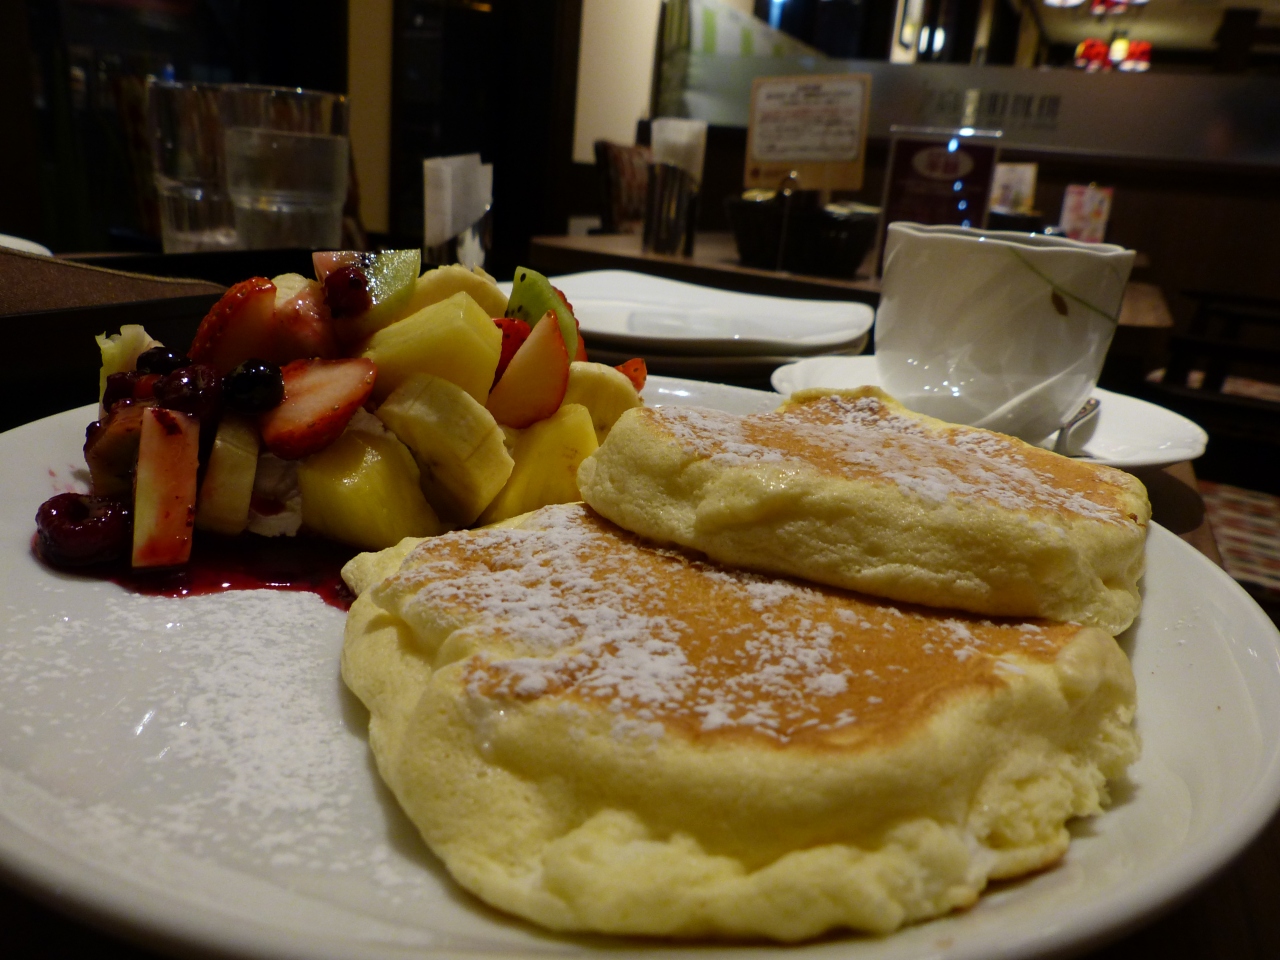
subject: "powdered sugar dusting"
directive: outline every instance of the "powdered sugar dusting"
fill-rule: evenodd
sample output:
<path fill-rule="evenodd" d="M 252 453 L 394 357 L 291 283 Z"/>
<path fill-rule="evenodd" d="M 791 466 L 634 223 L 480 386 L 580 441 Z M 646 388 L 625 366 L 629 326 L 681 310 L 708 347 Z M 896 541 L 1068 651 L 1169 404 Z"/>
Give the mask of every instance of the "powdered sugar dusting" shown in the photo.
<path fill-rule="evenodd" d="M 51 617 L 65 588 L 55 580 L 33 607 L 8 606 L 5 644 L 0 649 L 1 766 L 23 771 L 26 782 L 66 801 L 65 830 L 103 848 L 164 850 L 273 880 L 282 888 L 322 896 L 360 875 L 364 908 L 389 916 L 402 906 L 436 894 L 421 846 L 399 851 L 388 842 L 387 813 L 368 776 L 362 717 L 336 675 L 344 615 L 310 594 L 257 591 L 175 599 L 128 594 L 109 584 L 76 584 L 74 594 L 94 597 Z"/>
<path fill-rule="evenodd" d="M 1056 461 L 1051 454 L 996 433 L 963 427 L 935 428 L 897 410 L 874 396 L 852 398 L 831 395 L 782 412 L 737 416 L 719 411 L 692 407 L 664 407 L 649 412 L 689 455 L 724 464 L 772 464 L 803 463 L 853 478 L 879 477 L 894 484 L 899 490 L 926 504 L 937 505 L 953 500 L 994 504 L 1010 510 L 1032 511 L 1061 510 L 1086 518 L 1113 523 L 1132 523 L 1119 507 L 1107 468 Z"/>
<path fill-rule="evenodd" d="M 372 596 L 427 636 L 479 624 L 495 638 L 467 666 L 467 691 L 473 699 L 498 701 L 569 697 L 602 704 L 609 712 L 639 724 L 615 726 L 616 731 L 650 730 L 652 722 L 678 726 L 700 735 L 724 731 L 750 732 L 781 743 L 887 717 L 932 684 L 993 680 L 999 654 L 1051 657 L 1076 628 L 1051 625 L 1035 635 L 1008 624 L 906 609 L 841 591 L 716 567 L 678 551 L 654 548 L 620 532 L 578 504 L 540 510 L 535 522 L 523 528 L 469 531 L 425 541 Z"/>

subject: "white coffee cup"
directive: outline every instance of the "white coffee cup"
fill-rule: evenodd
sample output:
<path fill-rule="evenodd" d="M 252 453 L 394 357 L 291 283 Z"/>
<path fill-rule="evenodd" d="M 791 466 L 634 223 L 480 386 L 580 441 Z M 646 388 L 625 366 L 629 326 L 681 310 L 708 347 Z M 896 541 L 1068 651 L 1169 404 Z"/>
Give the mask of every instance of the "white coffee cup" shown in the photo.
<path fill-rule="evenodd" d="M 1095 385 L 1117 324 L 1123 295 L 1135 254 L 1119 246 L 1032 234 L 897 222 L 888 226 L 881 299 L 875 322 L 875 350 L 883 388 L 909 408 L 942 419 L 1012 434 L 1033 442 L 1049 436 L 1077 411 Z"/>

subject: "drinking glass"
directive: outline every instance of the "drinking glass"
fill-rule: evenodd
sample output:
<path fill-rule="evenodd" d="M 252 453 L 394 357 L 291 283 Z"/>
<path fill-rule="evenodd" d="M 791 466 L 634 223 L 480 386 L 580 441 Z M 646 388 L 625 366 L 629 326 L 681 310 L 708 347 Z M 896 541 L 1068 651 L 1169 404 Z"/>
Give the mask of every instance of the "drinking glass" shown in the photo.
<path fill-rule="evenodd" d="M 239 240 L 246 249 L 293 247 L 318 249 L 339 247 L 341 240 L 342 212 L 348 188 L 348 103 L 342 95 L 297 89 L 244 85 L 224 85 L 220 102 L 224 131 L 223 135 L 226 178 Z"/>
<path fill-rule="evenodd" d="M 148 79 L 146 96 L 148 127 L 159 206 L 163 247 L 166 253 L 236 249 L 239 245 L 223 165 L 222 126 L 219 109 L 221 91 L 218 85 L 157 80 Z"/>

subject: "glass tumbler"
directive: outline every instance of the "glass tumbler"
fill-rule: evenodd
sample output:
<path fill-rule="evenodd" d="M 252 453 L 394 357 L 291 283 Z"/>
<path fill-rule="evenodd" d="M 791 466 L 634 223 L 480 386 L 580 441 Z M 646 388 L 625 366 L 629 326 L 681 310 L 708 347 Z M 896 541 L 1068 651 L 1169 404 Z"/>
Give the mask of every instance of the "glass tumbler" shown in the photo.
<path fill-rule="evenodd" d="M 348 188 L 348 103 L 342 95 L 307 90 L 246 85 L 223 85 L 220 106 L 224 129 L 223 141 L 227 187 L 232 203 L 235 226 L 242 246 L 248 249 L 285 248 L 333 249 L 341 244 L 342 212 Z"/>
<path fill-rule="evenodd" d="M 220 112 L 220 87 L 215 84 L 173 82 L 150 78 L 146 86 L 147 122 L 160 215 L 163 249 L 167 253 L 236 249 L 239 245 L 223 165 L 223 133 Z"/>

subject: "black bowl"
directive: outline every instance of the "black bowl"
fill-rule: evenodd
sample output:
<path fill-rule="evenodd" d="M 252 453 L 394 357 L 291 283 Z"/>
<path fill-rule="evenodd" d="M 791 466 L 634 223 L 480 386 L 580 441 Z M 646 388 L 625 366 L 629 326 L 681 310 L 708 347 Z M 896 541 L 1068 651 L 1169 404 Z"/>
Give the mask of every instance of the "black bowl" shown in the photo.
<path fill-rule="evenodd" d="M 750 267 L 837 278 L 852 278 L 875 240 L 878 215 L 872 212 L 840 210 L 831 206 L 821 206 L 817 191 L 795 191 L 788 195 L 776 194 L 772 198 L 756 200 L 733 195 L 725 199 L 725 208 L 736 242 L 741 264 Z"/>

